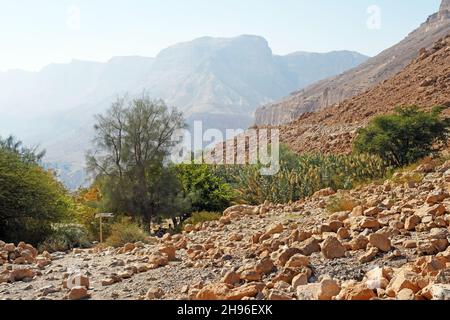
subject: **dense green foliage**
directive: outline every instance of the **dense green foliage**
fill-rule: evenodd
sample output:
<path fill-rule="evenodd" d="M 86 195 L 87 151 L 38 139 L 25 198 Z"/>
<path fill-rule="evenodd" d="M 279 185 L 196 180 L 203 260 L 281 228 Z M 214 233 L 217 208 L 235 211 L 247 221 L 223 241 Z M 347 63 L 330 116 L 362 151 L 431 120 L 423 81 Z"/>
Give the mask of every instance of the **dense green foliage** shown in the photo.
<path fill-rule="evenodd" d="M 395 114 L 380 116 L 373 119 L 367 127 L 359 131 L 359 134 L 354 144 L 354 148 L 357 153 L 365 153 L 377 155 L 393 166 L 400 167 L 413 163 L 420 159 L 430 155 L 436 152 L 435 145 L 446 144 L 450 126 L 450 119 L 441 119 L 441 114 L 444 108 L 442 107 L 436 107 L 430 112 L 421 111 L 417 106 L 397 108 Z"/>
<path fill-rule="evenodd" d="M 180 182 L 185 196 L 190 198 L 191 204 L 191 212 L 210 211 L 222 211 L 230 206 L 234 193 L 231 187 L 221 175 L 217 174 L 217 171 L 214 166 L 203 164 L 183 164 L 173 167 Z"/>
<path fill-rule="evenodd" d="M 280 149 L 280 171 L 274 176 L 261 176 L 258 166 L 246 166 L 239 169 L 229 169 L 236 179 L 234 183 L 239 195 L 237 201 L 253 204 L 262 203 L 266 200 L 276 203 L 286 203 L 306 197 L 321 189 L 329 187 L 335 190 L 342 189 L 351 189 L 355 184 L 383 177 L 387 172 L 388 168 L 379 157 L 367 155 L 353 155 L 349 156 L 337 155 L 327 155 L 307 154 L 298 156 L 289 151 L 285 146 Z"/>
<path fill-rule="evenodd" d="M 30 148 L 23 146 L 23 143 L 12 136 L 7 137 L 9 138 L 3 139 L 0 136 L 0 150 L 8 151 L 17 155 L 21 158 L 22 161 L 30 163 L 36 163 L 40 162 L 45 155 L 45 150 L 38 151 L 37 147 Z"/>
<path fill-rule="evenodd" d="M 22 154 L 2 145 L 0 149 L 0 239 L 13 242 L 25 241 L 36 244 L 44 240 L 52 231 L 52 224 L 67 220 L 72 210 L 72 202 L 65 189 L 56 179 L 52 173 L 41 168 L 35 161 L 38 157 L 28 153 Z"/>

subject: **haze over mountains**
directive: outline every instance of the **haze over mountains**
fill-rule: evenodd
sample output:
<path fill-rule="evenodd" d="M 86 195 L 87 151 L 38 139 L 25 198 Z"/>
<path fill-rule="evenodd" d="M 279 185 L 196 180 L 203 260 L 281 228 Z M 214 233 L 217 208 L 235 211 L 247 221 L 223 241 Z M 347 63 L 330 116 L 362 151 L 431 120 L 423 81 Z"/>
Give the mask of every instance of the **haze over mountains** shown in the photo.
<path fill-rule="evenodd" d="M 386 50 L 357 67 L 342 74 L 316 83 L 302 90 L 298 90 L 279 102 L 267 105 L 258 109 L 255 114 L 257 125 L 267 124 L 276 125 L 290 123 L 305 113 L 320 110 L 361 93 L 396 74 L 409 64 L 417 55 L 419 50 L 428 48 L 439 39 L 445 37 L 450 31 L 450 0 L 443 0 L 438 12 L 432 15 L 417 29 L 412 32 L 403 40 L 394 46 Z"/>
<path fill-rule="evenodd" d="M 259 106 L 279 99 L 293 91 L 356 66 L 369 58 L 356 52 L 342 51 L 326 53 L 316 53 L 298 52 L 285 56 L 274 55 L 265 39 L 258 36 L 245 35 L 234 38 L 214 38 L 206 37 L 175 45 L 161 51 L 156 58 L 136 57 L 116 57 L 105 63 L 74 60 L 67 64 L 50 64 L 37 73 L 16 70 L 0 73 L 0 112 L 0 135 L 14 134 L 29 144 L 38 144 L 47 149 L 47 161 L 58 170 L 61 177 L 70 187 L 77 187 L 83 180 L 84 155 L 92 138 L 94 115 L 103 112 L 118 96 L 127 93 L 133 96 L 145 92 L 153 98 L 161 98 L 170 106 L 174 106 L 183 111 L 190 125 L 194 120 L 204 120 L 204 128 L 245 128 L 252 124 L 254 111 Z"/>

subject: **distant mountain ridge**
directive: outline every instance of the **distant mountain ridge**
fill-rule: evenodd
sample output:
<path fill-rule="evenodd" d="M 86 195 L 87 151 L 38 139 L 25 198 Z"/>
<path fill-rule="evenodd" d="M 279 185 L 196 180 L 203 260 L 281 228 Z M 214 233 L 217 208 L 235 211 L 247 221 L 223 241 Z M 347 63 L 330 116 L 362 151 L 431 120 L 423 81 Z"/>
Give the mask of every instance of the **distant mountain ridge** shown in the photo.
<path fill-rule="evenodd" d="M 70 63 L 48 65 L 38 72 L 14 71 L 0 73 L 0 112 L 0 135 L 14 134 L 32 144 L 40 143 L 47 151 L 47 160 L 52 166 L 61 168 L 60 172 L 66 182 L 70 180 L 70 176 L 77 177 L 75 182 L 68 182 L 72 188 L 81 182 L 79 171 L 83 168 L 85 151 L 89 148 L 92 137 L 93 116 L 106 110 L 117 96 L 128 92 L 131 96 L 139 95 L 144 91 L 152 97 L 164 99 L 169 106 L 174 106 L 183 111 L 190 125 L 195 120 L 204 120 L 204 128 L 230 129 L 245 128 L 252 124 L 255 109 L 260 105 L 275 101 L 293 91 L 323 78 L 341 73 L 366 61 L 368 57 L 355 52 L 341 51 L 326 53 L 311 53 L 299 52 L 284 56 L 274 55 L 266 40 L 260 36 L 245 35 L 233 38 L 217 38 L 205 37 L 175 45 L 163 50 L 154 58 L 132 56 L 113 58 L 105 63 L 74 60 Z"/>
<path fill-rule="evenodd" d="M 394 75 L 401 70 L 415 58 L 419 50 L 429 48 L 438 40 L 446 36 L 450 31 L 450 0 L 443 0 L 438 12 L 432 15 L 417 29 L 412 32 L 402 41 L 362 64 L 340 75 L 323 80 L 304 89 L 296 91 L 278 102 L 259 107 L 255 113 L 255 121 L 257 125 L 278 125 L 288 123 L 298 118 L 304 113 L 317 111 L 361 93 Z"/>

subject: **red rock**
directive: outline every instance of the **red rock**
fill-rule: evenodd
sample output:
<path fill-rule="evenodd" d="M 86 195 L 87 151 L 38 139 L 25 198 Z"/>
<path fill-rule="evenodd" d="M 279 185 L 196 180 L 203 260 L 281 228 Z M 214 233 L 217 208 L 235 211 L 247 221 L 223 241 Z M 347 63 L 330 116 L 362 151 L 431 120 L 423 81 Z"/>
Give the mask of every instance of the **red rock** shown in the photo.
<path fill-rule="evenodd" d="M 366 218 L 365 218 L 360 222 L 359 227 L 363 229 L 378 229 L 380 228 L 380 224 L 378 220 L 374 218 L 370 217 Z"/>
<path fill-rule="evenodd" d="M 232 271 L 230 271 L 222 278 L 221 282 L 222 282 L 229 285 L 233 285 L 233 286 L 239 283 L 241 279 L 240 275 Z"/>
<path fill-rule="evenodd" d="M 288 248 L 283 250 L 282 250 L 278 256 L 275 263 L 277 265 L 282 267 L 286 265 L 286 264 L 290 259 L 293 256 L 300 253 L 300 249 L 296 248 Z"/>
<path fill-rule="evenodd" d="M 343 300 L 370 300 L 377 297 L 377 296 L 373 290 L 369 288 L 363 283 L 358 283 L 354 284 L 350 284 L 343 288 L 339 296 L 341 296 Z"/>
<path fill-rule="evenodd" d="M 169 261 L 173 261 L 176 260 L 176 250 L 174 246 L 170 245 L 166 245 L 166 246 L 161 247 L 157 250 L 161 253 L 167 256 L 167 257 Z"/>
<path fill-rule="evenodd" d="M 321 251 L 325 258 L 330 259 L 340 258 L 345 256 L 346 249 L 342 245 L 338 239 L 334 237 L 329 237 L 322 243 L 321 247 Z"/>
<path fill-rule="evenodd" d="M 269 257 L 265 257 L 267 258 L 264 258 L 256 264 L 255 269 L 256 271 L 261 273 L 264 274 L 270 274 L 274 268 L 274 262 Z"/>
<path fill-rule="evenodd" d="M 309 258 L 300 254 L 295 254 L 288 260 L 285 266 L 288 268 L 306 267 L 308 266 L 310 262 Z"/>
<path fill-rule="evenodd" d="M 390 239 L 386 236 L 382 234 L 375 233 L 370 235 L 369 236 L 369 243 L 373 246 L 384 252 L 387 252 L 391 250 L 391 243 Z"/>
<path fill-rule="evenodd" d="M 313 253 L 322 251 L 318 240 L 314 238 L 310 238 L 304 241 L 299 245 L 300 253 L 306 256 L 310 256 Z"/>
<path fill-rule="evenodd" d="M 73 287 L 70 291 L 68 297 L 71 300 L 79 300 L 88 298 L 89 296 L 87 289 L 84 287 L 78 286 L 80 287 L 75 286 L 77 287 Z"/>
<path fill-rule="evenodd" d="M 421 223 L 421 219 L 420 217 L 416 215 L 411 215 L 413 216 L 408 217 L 405 222 L 405 229 L 409 231 L 415 230 L 416 226 Z"/>

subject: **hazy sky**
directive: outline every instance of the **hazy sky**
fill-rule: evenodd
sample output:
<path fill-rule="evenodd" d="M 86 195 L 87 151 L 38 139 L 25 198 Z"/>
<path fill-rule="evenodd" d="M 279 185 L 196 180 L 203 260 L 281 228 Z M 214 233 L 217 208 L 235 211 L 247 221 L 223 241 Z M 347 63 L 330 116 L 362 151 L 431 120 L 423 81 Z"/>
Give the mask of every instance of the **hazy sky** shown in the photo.
<path fill-rule="evenodd" d="M 342 49 L 355 50 L 368 55 L 374 55 L 399 41 L 439 8 L 440 0 L 38 0 L 0 0 L 0 70 L 15 69 L 37 70 L 50 62 L 69 62 L 72 58 L 85 60 L 106 61 L 113 56 L 130 55 L 155 56 L 161 49 L 178 42 L 187 41 L 206 35 L 211 36 L 230 37 L 242 34 L 252 34 L 265 36 L 275 54 L 284 54 L 298 50 L 322 52 Z"/>

